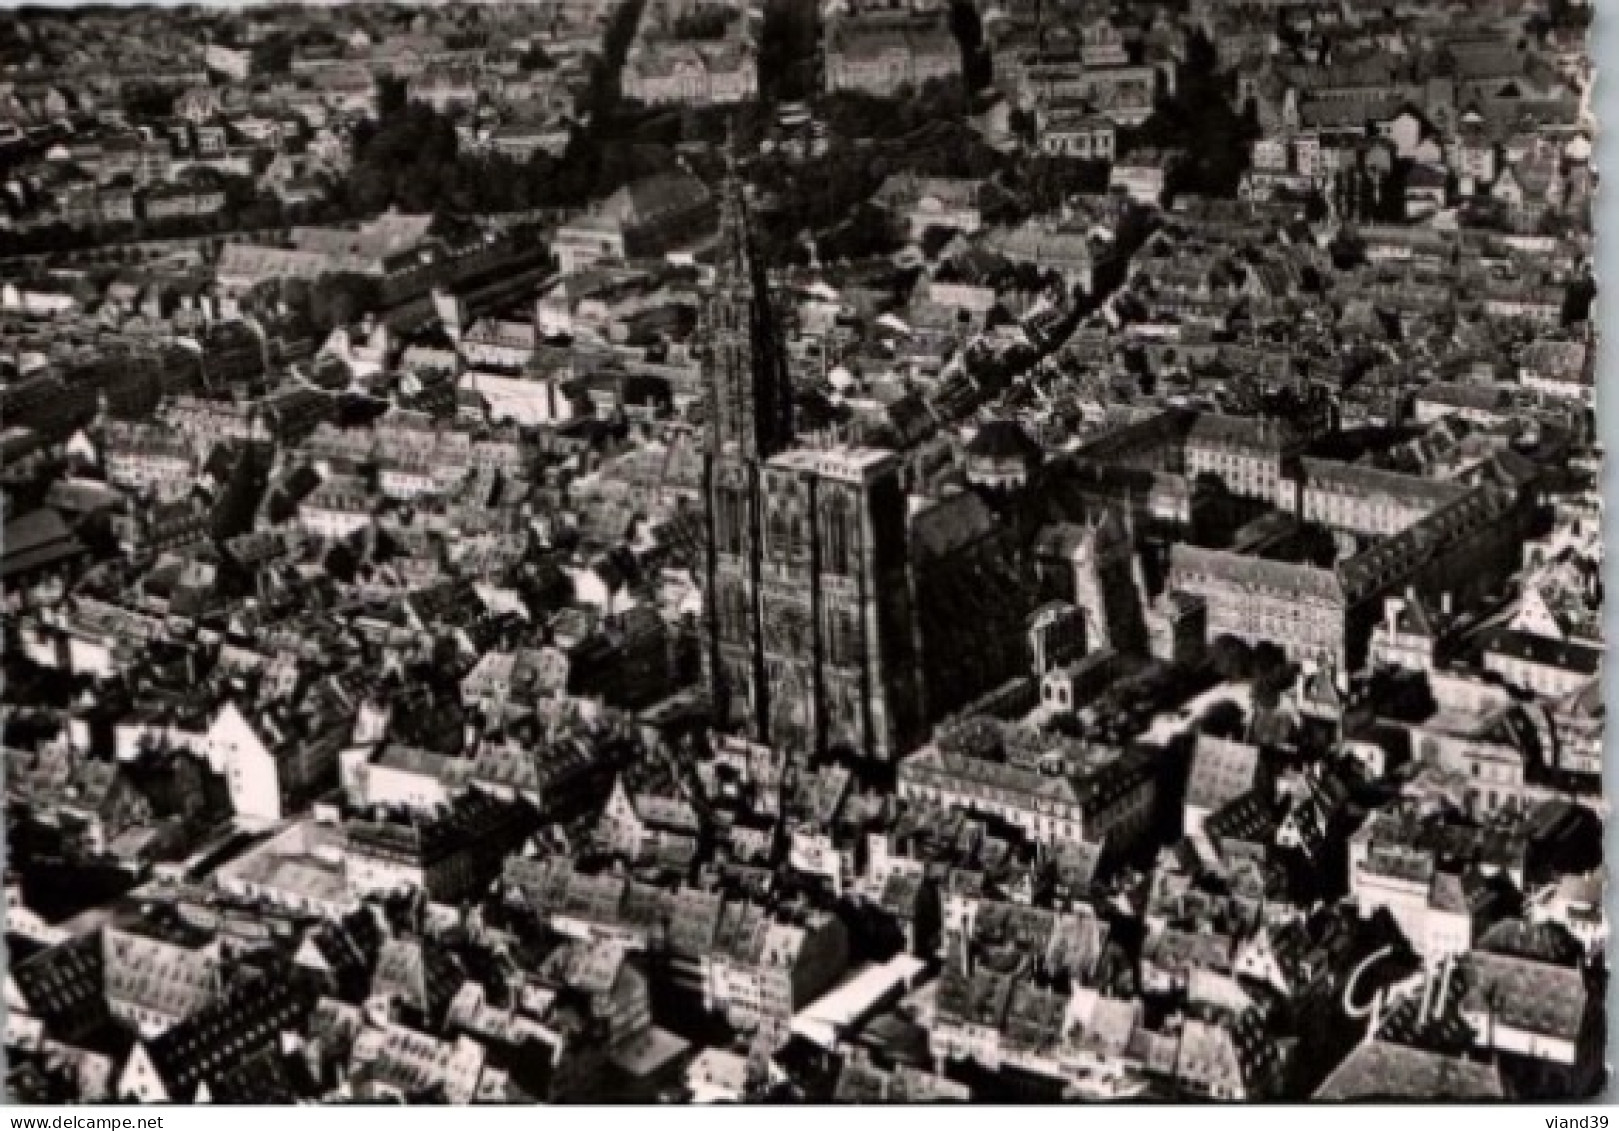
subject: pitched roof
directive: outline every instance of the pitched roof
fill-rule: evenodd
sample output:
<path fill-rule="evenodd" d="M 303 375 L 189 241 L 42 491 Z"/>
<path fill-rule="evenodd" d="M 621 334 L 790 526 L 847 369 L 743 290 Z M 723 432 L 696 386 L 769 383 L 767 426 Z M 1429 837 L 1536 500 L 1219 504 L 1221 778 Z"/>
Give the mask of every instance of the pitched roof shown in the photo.
<path fill-rule="evenodd" d="M 105 989 L 109 999 L 180 1020 L 201 1011 L 213 999 L 220 962 L 216 948 L 208 945 L 204 932 L 164 932 L 164 938 L 147 932 L 110 928 L 102 931 L 103 957 L 106 978 Z"/>
<path fill-rule="evenodd" d="M 1214 810 L 1254 788 L 1258 781 L 1261 768 L 1261 752 L 1257 746 L 1200 733 L 1197 738 L 1185 799 L 1187 805 Z"/>
<path fill-rule="evenodd" d="M 87 933 L 43 950 L 12 966 L 9 974 L 30 1014 L 41 1021 L 50 1035 L 58 1039 L 70 1039 L 82 1029 L 92 1027 L 109 1015 L 104 990 L 104 966 L 101 940 L 97 933 Z"/>
<path fill-rule="evenodd" d="M 1171 550 L 1172 571 L 1179 579 L 1191 576 L 1210 577 L 1247 588 L 1336 603 L 1344 601 L 1345 591 L 1336 572 L 1306 565 L 1261 558 L 1229 551 L 1204 548 L 1185 543 L 1176 543 Z"/>
<path fill-rule="evenodd" d="M 199 1084 L 208 1083 L 211 1087 L 251 1058 L 277 1046 L 282 1031 L 298 1028 L 315 1003 L 305 988 L 288 979 L 265 976 L 242 983 L 209 1008 L 164 1033 L 145 1046 L 172 1099 L 191 1100 Z"/>
<path fill-rule="evenodd" d="M 1441 1053 L 1375 1040 L 1357 1046 L 1316 1091 L 1314 1099 L 1334 1101 L 1417 1100 L 1421 1101 L 1494 1100 L 1505 1098 L 1500 1075 L 1495 1066 Z"/>
<path fill-rule="evenodd" d="M 379 955 L 371 989 L 372 995 L 389 994 L 413 1009 L 429 1024 L 436 1024 L 443 1016 L 451 1000 L 466 978 L 452 955 L 434 943 L 423 940 L 396 938 L 385 942 Z"/>
<path fill-rule="evenodd" d="M 1515 630 L 1505 629 L 1493 634 L 1487 647 L 1487 655 L 1495 655 L 1593 676 L 1600 668 L 1603 653 L 1600 648 L 1571 641 L 1563 641 Z"/>
<path fill-rule="evenodd" d="M 594 218 L 628 228 L 656 223 L 707 203 L 711 198 L 710 192 L 702 182 L 690 174 L 682 172 L 659 174 L 635 182 L 620 189 L 603 201 Z"/>
<path fill-rule="evenodd" d="M 1466 986 L 1461 1005 L 1464 1014 L 1489 1014 L 1500 1024 L 1545 1036 L 1573 1041 L 1580 1037 L 1592 1003 L 1583 974 L 1578 969 L 1524 958 L 1478 951 L 1469 955 L 1463 968 Z"/>

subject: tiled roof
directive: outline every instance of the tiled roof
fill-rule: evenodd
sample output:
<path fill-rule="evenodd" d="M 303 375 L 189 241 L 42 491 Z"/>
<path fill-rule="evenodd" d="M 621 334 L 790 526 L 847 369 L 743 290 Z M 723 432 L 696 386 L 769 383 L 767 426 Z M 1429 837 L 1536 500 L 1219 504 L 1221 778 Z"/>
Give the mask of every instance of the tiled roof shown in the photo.
<path fill-rule="evenodd" d="M 1258 747 L 1205 734 L 1198 734 L 1186 794 L 1186 804 L 1214 810 L 1255 787 L 1261 767 L 1261 756 Z"/>
<path fill-rule="evenodd" d="M 1499 1024 L 1549 1037 L 1572 1041 L 1578 1039 L 1587 1020 L 1592 998 L 1580 969 L 1519 957 L 1476 951 L 1467 956 L 1463 968 L 1466 988 L 1460 1005 L 1464 1015 L 1489 1015 Z"/>
<path fill-rule="evenodd" d="M 1358 1045 L 1317 1090 L 1314 1099 L 1332 1101 L 1460 1101 L 1499 1100 L 1505 1098 L 1499 1071 L 1492 1065 L 1455 1056 L 1375 1040 Z"/>
<path fill-rule="evenodd" d="M 1188 543 L 1176 543 L 1171 550 L 1172 570 L 1177 577 L 1209 577 L 1253 590 L 1292 595 L 1336 603 L 1344 600 L 1345 592 L 1335 572 L 1309 566 L 1194 546 Z"/>
<path fill-rule="evenodd" d="M 314 1005 L 314 998 L 303 988 L 284 978 L 261 976 L 244 983 L 203 1012 L 163 1034 L 146 1046 L 153 1063 L 173 1099 L 190 1100 L 199 1084 L 211 1083 L 228 1075 L 251 1058 L 278 1046 L 282 1031 L 298 1029 Z"/>
<path fill-rule="evenodd" d="M 1515 630 L 1506 629 L 1496 633 L 1490 638 L 1486 651 L 1487 655 L 1494 655 L 1593 676 L 1600 668 L 1602 660 L 1602 649 L 1572 641 L 1564 641 Z"/>
<path fill-rule="evenodd" d="M 97 933 L 88 933 L 43 950 L 16 964 L 10 969 L 10 978 L 20 994 L 29 1014 L 41 1021 L 51 1036 L 66 1040 L 106 1018 L 108 1013 L 104 985 L 104 966 L 101 939 Z"/>

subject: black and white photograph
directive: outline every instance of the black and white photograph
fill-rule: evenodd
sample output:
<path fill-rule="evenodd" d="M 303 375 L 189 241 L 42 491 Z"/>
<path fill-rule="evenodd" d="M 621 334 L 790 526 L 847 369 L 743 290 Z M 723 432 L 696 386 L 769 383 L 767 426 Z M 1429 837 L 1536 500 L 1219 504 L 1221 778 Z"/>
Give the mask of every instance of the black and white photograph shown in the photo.
<path fill-rule="evenodd" d="M 0 10 L 0 563 L 4 817 L 4 1103 L 23 1106 L 633 1105 L 652 1131 L 667 1105 L 1025 1105 L 1068 1127 L 1152 1105 L 1531 1105 L 1504 1128 L 1579 1126 L 1608 1092 L 1604 758 L 1603 431 L 1599 408 L 1596 26 L 1619 14 L 1606 0 L 561 0 L 57 4 Z M 53 1126 L 192 1129 L 178 1116 Z M 1392 1111 L 1397 1128 L 1460 1117 Z"/>

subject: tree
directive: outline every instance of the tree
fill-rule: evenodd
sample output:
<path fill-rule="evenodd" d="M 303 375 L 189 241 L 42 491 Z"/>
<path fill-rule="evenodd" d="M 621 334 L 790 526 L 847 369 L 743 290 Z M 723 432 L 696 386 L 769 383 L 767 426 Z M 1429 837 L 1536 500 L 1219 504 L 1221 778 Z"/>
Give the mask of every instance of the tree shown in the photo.
<path fill-rule="evenodd" d="M 1179 190 L 1215 196 L 1232 197 L 1248 164 L 1252 142 L 1260 135 L 1259 125 L 1251 113 L 1239 113 L 1232 105 L 1226 78 L 1220 74 L 1215 46 L 1199 31 L 1189 41 L 1187 62 L 1178 70 L 1175 94 L 1159 103 L 1153 115 L 1126 139 L 1132 145 L 1184 150 L 1187 160 L 1178 172 Z"/>
<path fill-rule="evenodd" d="M 252 529 L 254 516 L 268 484 L 268 470 L 255 447 L 249 444 L 242 447 L 223 490 L 210 515 L 211 534 L 215 539 L 226 540 Z"/>
<path fill-rule="evenodd" d="M 538 43 L 531 43 L 520 59 L 520 66 L 525 71 L 540 71 L 552 69 L 556 64 Z"/>
<path fill-rule="evenodd" d="M 817 5 L 797 0 L 766 0 L 759 37 L 758 64 L 761 98 L 768 103 L 803 100 L 815 92 L 814 64 L 819 35 Z"/>
<path fill-rule="evenodd" d="M 1341 228 L 1328 248 L 1335 269 L 1341 271 L 1350 270 L 1365 263 L 1365 250 L 1363 241 L 1349 228 Z"/>
<path fill-rule="evenodd" d="M 724 38 L 733 20 L 733 12 L 727 7 L 718 5 L 706 6 L 697 7 L 680 15 L 673 21 L 672 30 L 673 38 L 681 40 L 719 40 Z"/>
<path fill-rule="evenodd" d="M 1296 673 L 1283 650 L 1270 641 L 1262 641 L 1253 650 L 1251 667 L 1255 702 L 1266 707 L 1274 707 L 1279 700 L 1281 693 L 1291 686 Z"/>
<path fill-rule="evenodd" d="M 1561 311 L 1561 320 L 1564 326 L 1577 324 L 1587 321 L 1596 295 L 1596 285 L 1591 273 L 1587 270 L 1568 284 Z"/>
<path fill-rule="evenodd" d="M 938 747 L 944 752 L 974 758 L 998 758 L 1002 751 L 1002 736 L 1000 727 L 991 719 L 981 716 L 973 716 L 941 727 L 938 739 Z"/>
<path fill-rule="evenodd" d="M 1246 716 L 1241 706 L 1233 700 L 1223 699 L 1213 704 L 1202 713 L 1200 720 L 1200 727 L 1203 732 L 1215 737 L 1230 739 L 1241 739 L 1246 727 Z"/>
<path fill-rule="evenodd" d="M 335 542 L 329 549 L 323 561 L 323 568 L 335 579 L 345 584 L 352 583 L 356 575 L 358 559 L 353 549 L 343 542 Z"/>
<path fill-rule="evenodd" d="M 252 64 L 254 72 L 260 74 L 283 74 L 290 71 L 294 50 L 291 41 L 283 36 L 276 35 L 254 46 L 252 52 Z"/>
<path fill-rule="evenodd" d="M 127 115 L 134 120 L 172 118 L 177 92 L 160 86 L 152 85 L 133 85 L 125 88 L 122 93 L 123 107 Z"/>
<path fill-rule="evenodd" d="M 819 238 L 816 242 L 818 254 L 823 261 L 851 261 L 886 256 L 898 250 L 902 244 L 895 225 L 884 210 L 868 203 L 859 204 L 846 221 Z"/>
<path fill-rule="evenodd" d="M 1246 643 L 1239 638 L 1228 634 L 1223 634 L 1215 639 L 1210 648 L 1210 661 L 1216 672 L 1224 679 L 1230 681 L 1241 681 L 1250 677 L 1254 669 L 1254 659 L 1252 651 Z"/>
<path fill-rule="evenodd" d="M 381 306 L 380 287 L 375 279 L 347 272 L 321 276 L 310 289 L 308 317 L 322 333 L 354 321 L 366 312 L 375 310 Z"/>
<path fill-rule="evenodd" d="M 961 50 L 963 79 L 967 90 L 976 92 L 989 85 L 992 78 L 991 62 L 984 48 L 982 21 L 972 0 L 951 0 L 948 19 L 950 29 Z"/>

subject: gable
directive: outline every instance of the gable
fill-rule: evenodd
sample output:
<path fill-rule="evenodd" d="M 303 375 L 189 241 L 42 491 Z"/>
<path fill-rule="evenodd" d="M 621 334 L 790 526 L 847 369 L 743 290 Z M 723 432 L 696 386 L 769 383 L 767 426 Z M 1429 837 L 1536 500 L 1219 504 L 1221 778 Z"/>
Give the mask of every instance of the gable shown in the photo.
<path fill-rule="evenodd" d="M 245 716 L 234 702 L 227 702 L 209 729 L 207 742 L 212 755 L 211 760 L 220 762 L 237 755 L 268 755 L 269 751 Z"/>
<path fill-rule="evenodd" d="M 117 1093 L 120 1098 L 134 1098 L 146 1103 L 169 1101 L 171 1097 L 143 1041 L 134 1046 L 119 1078 Z"/>

